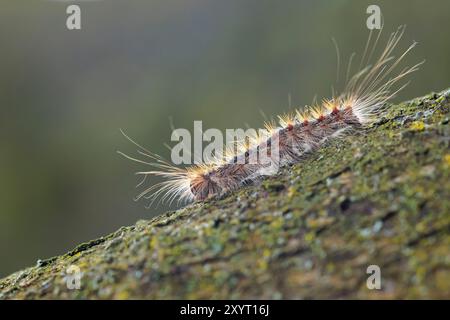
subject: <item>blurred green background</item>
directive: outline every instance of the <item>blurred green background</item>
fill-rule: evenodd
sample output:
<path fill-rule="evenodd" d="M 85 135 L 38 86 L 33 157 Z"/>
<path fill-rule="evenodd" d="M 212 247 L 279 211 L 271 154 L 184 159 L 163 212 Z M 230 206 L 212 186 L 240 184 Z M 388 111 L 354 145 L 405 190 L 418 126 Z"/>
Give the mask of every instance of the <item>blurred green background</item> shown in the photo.
<path fill-rule="evenodd" d="M 414 75 L 413 82 L 394 100 L 399 101 L 450 86 L 449 1 L 348 1 L 181 0 L 73 1 L 2 1 L 0 12 L 0 277 L 34 263 L 38 259 L 64 253 L 79 243 L 104 235 L 139 219 L 147 219 L 168 209 L 162 206 L 146 211 L 144 202 L 134 202 L 136 178 L 132 172 L 143 167 L 125 160 L 114 152 L 118 149 L 130 153 L 135 149 L 119 133 L 121 127 L 132 137 L 155 152 L 170 158 L 170 151 L 162 145 L 170 140 L 169 117 L 176 127 L 192 128 L 194 120 L 204 120 L 203 128 L 242 128 L 245 123 L 257 128 L 263 121 L 260 110 L 269 116 L 287 110 L 289 94 L 294 106 L 310 103 L 314 96 L 328 97 L 335 77 L 336 59 L 331 37 L 338 41 L 343 56 L 347 57 L 354 51 L 361 53 L 368 33 L 366 8 L 370 4 L 380 5 L 385 21 L 385 34 L 402 24 L 408 25 L 402 46 L 416 40 L 420 44 L 407 61 L 413 63 L 426 59 L 426 64 Z M 65 27 L 67 3 L 79 3 L 82 11 L 82 31 L 70 31 Z"/>

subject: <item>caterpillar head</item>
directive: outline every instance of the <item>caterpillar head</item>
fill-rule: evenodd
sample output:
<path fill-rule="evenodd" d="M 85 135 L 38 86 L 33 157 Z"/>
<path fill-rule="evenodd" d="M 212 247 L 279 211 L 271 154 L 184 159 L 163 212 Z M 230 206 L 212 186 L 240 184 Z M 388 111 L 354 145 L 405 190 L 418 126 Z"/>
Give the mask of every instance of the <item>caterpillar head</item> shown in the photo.
<path fill-rule="evenodd" d="M 205 173 L 198 176 L 191 180 L 190 185 L 190 190 L 192 194 L 195 201 L 202 201 L 220 193 L 220 188 L 217 183 L 212 179 L 211 174 Z"/>

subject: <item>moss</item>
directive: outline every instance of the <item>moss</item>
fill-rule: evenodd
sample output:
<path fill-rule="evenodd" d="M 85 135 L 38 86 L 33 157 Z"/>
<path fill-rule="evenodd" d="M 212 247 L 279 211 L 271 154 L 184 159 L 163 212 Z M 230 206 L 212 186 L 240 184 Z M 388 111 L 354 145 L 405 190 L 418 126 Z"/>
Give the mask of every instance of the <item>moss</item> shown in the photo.
<path fill-rule="evenodd" d="M 449 298 L 450 268 L 450 193 L 450 124 L 450 90 L 439 94 L 435 93 L 390 107 L 388 114 L 370 128 L 358 135 L 331 142 L 300 164 L 280 170 L 279 174 L 254 185 L 250 185 L 220 199 L 212 199 L 205 203 L 195 203 L 177 211 L 168 212 L 149 221 L 142 220 L 130 227 L 123 227 L 113 234 L 80 245 L 65 255 L 39 261 L 36 266 L 20 271 L 0 280 L 0 297 L 4 299 L 39 298 L 79 299 L 178 298 L 231 298 Z M 372 264 L 381 266 L 382 290 L 368 290 L 366 286 L 366 267 Z M 68 290 L 66 269 L 71 265 L 77 265 L 82 272 L 81 289 Z"/>

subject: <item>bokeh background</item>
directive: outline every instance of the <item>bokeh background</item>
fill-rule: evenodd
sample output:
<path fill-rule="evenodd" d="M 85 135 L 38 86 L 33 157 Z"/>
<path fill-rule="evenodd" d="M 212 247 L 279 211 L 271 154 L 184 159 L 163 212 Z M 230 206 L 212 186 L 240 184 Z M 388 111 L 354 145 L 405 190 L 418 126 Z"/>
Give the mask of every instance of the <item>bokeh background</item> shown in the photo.
<path fill-rule="evenodd" d="M 120 157 L 115 150 L 131 153 L 134 149 L 118 131 L 122 127 L 132 137 L 155 152 L 170 159 L 170 152 L 163 144 L 170 141 L 170 116 L 176 126 L 192 130 L 193 120 L 203 120 L 204 128 L 241 128 L 246 124 L 258 128 L 263 120 L 260 110 L 269 116 L 289 109 L 289 97 L 292 107 L 310 103 L 314 96 L 328 97 L 335 78 L 336 58 L 332 37 L 339 43 L 342 56 L 347 57 L 354 51 L 361 53 L 368 33 L 366 8 L 370 4 L 379 4 L 384 17 L 386 33 L 403 24 L 408 26 L 402 43 L 404 47 L 414 40 L 420 43 L 408 60 L 415 63 L 426 58 L 426 64 L 414 76 L 414 81 L 397 97 L 396 102 L 450 87 L 449 1 L 362 1 L 338 0 L 334 1 L 196 0 L 59 1 L 29 0 L 25 1 L 0 0 L 0 277 L 34 263 L 39 259 L 64 253 L 79 243 L 102 236 L 139 219 L 147 219 L 168 209 L 162 206 L 146 210 L 144 202 L 134 202 L 136 178 L 132 172 L 143 168 Z M 82 12 L 82 31 L 69 31 L 66 27 L 66 8 L 69 3 L 80 4 Z"/>

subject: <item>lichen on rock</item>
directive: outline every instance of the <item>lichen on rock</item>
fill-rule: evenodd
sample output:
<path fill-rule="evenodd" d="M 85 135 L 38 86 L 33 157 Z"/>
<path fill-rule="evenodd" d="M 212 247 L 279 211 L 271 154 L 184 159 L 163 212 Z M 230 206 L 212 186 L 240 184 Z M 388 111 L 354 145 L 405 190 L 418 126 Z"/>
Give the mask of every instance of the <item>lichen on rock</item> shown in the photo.
<path fill-rule="evenodd" d="M 450 298 L 450 89 L 392 106 L 384 117 L 364 132 L 331 142 L 297 165 L 281 169 L 278 174 L 221 198 L 193 204 L 176 211 L 168 212 L 149 221 L 138 221 L 134 226 L 123 227 L 114 233 L 81 245 L 64 255 L 40 261 L 34 266 L 18 272 L 0 280 L 0 299 L 108 299 L 147 298 L 228 299 L 265 298 L 269 299 L 340 298 Z M 378 265 L 381 271 L 381 290 L 369 290 L 366 285 L 368 265 Z M 81 269 L 80 289 L 68 289 L 66 269 L 73 264 Z"/>

